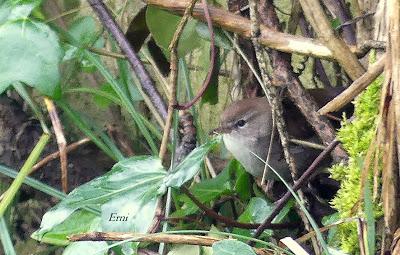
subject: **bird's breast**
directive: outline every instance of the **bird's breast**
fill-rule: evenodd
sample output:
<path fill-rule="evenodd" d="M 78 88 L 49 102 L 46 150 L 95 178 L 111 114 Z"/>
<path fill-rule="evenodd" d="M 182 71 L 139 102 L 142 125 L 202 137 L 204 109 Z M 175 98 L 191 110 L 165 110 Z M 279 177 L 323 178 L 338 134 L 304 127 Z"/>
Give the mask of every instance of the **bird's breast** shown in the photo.
<path fill-rule="evenodd" d="M 259 144 L 260 142 L 260 138 L 245 137 L 241 136 L 240 137 L 230 134 L 223 135 L 223 140 L 226 147 L 233 155 L 244 167 L 248 172 L 254 176 L 261 176 L 264 168 L 264 163 L 253 154 L 255 154 L 264 160 L 267 152 L 267 148 Z"/>

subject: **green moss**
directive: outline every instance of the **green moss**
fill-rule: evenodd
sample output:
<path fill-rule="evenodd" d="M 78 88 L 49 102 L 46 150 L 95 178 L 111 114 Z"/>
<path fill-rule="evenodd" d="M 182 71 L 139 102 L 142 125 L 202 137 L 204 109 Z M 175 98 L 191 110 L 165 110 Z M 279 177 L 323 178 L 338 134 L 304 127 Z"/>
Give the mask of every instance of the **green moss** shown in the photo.
<path fill-rule="evenodd" d="M 349 156 L 349 160 L 347 165 L 342 164 L 334 165 L 331 169 L 331 174 L 334 179 L 341 181 L 341 187 L 332 203 L 335 209 L 337 209 L 341 219 L 348 218 L 354 216 L 362 216 L 362 209 L 354 212 L 355 206 L 360 198 L 360 185 L 361 171 L 365 155 L 374 136 L 376 129 L 379 106 L 380 92 L 383 81 L 383 77 L 378 77 L 354 102 L 355 110 L 354 119 L 351 123 L 345 118 L 342 124 L 342 128 L 338 132 L 338 137 Z M 359 253 L 359 243 L 357 232 L 357 225 L 353 222 L 340 225 L 336 234 L 335 239 L 340 245 L 342 250 L 348 253 L 355 254 Z M 380 205 L 374 204 L 374 210 L 375 216 L 381 215 L 382 210 Z"/>

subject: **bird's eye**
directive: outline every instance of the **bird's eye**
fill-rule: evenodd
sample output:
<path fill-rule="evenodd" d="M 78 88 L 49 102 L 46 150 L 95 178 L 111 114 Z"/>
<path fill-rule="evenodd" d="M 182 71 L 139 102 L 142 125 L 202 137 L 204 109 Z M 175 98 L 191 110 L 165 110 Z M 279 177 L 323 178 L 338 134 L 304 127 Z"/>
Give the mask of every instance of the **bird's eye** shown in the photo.
<path fill-rule="evenodd" d="M 246 121 L 242 119 L 240 119 L 240 120 L 236 122 L 236 126 L 239 127 L 243 127 L 246 123 Z"/>

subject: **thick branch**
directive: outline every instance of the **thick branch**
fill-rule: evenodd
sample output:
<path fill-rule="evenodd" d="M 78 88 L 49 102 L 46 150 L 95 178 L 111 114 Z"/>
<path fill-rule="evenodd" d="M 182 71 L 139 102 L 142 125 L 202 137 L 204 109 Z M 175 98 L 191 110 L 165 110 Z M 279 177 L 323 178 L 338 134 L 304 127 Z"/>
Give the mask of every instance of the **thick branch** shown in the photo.
<path fill-rule="evenodd" d="M 300 36 L 296 36 L 272 30 L 262 25 L 260 27 L 260 35 L 258 39 L 260 44 L 280 51 L 305 55 L 309 55 L 320 58 L 329 59 L 333 59 L 332 51 L 320 42 L 316 40 Z M 218 26 L 228 31 L 236 33 L 246 38 L 251 39 L 251 24 L 250 20 L 240 16 L 218 8 L 216 8 L 210 5 L 209 9 L 212 21 L 215 26 Z M 180 13 L 183 13 L 190 0 L 144 0 L 148 4 Z M 196 4 L 193 10 L 193 16 L 198 19 L 205 21 L 205 16 L 201 5 Z"/>
<path fill-rule="evenodd" d="M 371 65 L 365 73 L 351 84 L 349 87 L 319 110 L 319 114 L 323 115 L 330 112 L 335 112 L 343 107 L 347 104 L 366 88 L 367 88 L 369 84 L 377 78 L 383 71 L 385 64 L 386 58 L 384 54 L 376 63 Z"/>
<path fill-rule="evenodd" d="M 290 55 L 276 51 L 271 51 L 270 54 L 271 62 L 273 69 L 274 81 L 284 84 L 288 84 L 287 88 L 291 99 L 300 110 L 322 141 L 324 145 L 327 145 L 335 139 L 335 130 L 326 118 L 317 113 L 318 109 L 316 104 L 309 94 L 306 92 L 297 76 L 293 71 Z M 271 5 L 262 4 L 259 11 L 261 16 L 262 21 L 272 29 L 279 29 L 279 21 L 273 8 L 269 8 Z M 333 152 L 332 154 L 335 161 L 340 161 L 341 159 L 346 158 L 346 153 L 338 146 Z"/>
<path fill-rule="evenodd" d="M 362 75 L 365 71 L 355 55 L 351 51 L 344 41 L 337 37 L 334 32 L 329 21 L 326 16 L 320 4 L 319 0 L 299 0 L 302 7 L 304 13 L 307 19 L 310 23 L 316 32 L 318 36 L 327 47 L 331 50 L 334 57 L 343 68 L 352 80 L 355 80 Z"/>

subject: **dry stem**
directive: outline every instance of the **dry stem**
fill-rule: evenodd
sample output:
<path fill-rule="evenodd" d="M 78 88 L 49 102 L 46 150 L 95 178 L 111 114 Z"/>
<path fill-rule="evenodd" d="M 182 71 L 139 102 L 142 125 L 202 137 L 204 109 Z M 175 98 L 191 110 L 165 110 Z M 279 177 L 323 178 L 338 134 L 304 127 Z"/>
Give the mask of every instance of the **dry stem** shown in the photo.
<path fill-rule="evenodd" d="M 66 140 L 64 135 L 63 133 L 63 129 L 59 118 L 54 104 L 52 100 L 46 97 L 44 99 L 54 130 L 59 150 L 61 170 L 61 175 L 62 189 L 66 194 L 68 190 L 68 173 L 67 164 L 68 166 L 67 159 Z"/>
<path fill-rule="evenodd" d="M 81 241 L 118 241 L 129 240 L 135 242 L 147 242 L 158 243 L 181 244 L 193 245 L 208 246 L 212 246 L 216 242 L 220 241 L 225 239 L 206 236 L 192 235 L 167 234 L 163 233 L 151 234 L 139 234 L 135 233 L 113 232 L 94 232 L 90 233 L 73 235 L 68 238 L 71 242 Z M 257 255 L 261 255 L 274 254 L 264 249 L 257 248 L 253 248 Z"/>

